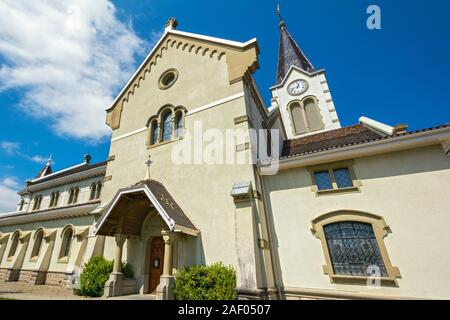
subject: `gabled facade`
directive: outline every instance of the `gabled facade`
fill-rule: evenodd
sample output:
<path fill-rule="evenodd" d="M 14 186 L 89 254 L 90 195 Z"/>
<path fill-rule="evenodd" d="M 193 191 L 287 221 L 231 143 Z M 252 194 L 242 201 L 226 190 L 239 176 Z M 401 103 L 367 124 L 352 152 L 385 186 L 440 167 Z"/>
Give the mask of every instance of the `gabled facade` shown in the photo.
<path fill-rule="evenodd" d="M 53 173 L 49 162 L 36 178 L 27 182 L 16 212 L 0 216 L 0 280 L 75 285 L 83 264 L 96 254 L 114 260 L 114 270 L 105 286 L 105 296 L 118 296 L 132 293 L 149 294 L 159 299 L 171 299 L 174 276 L 183 266 L 209 264 L 220 261 L 237 269 L 237 291 L 241 298 L 264 299 L 340 298 L 448 298 L 450 285 L 447 273 L 450 257 L 443 244 L 450 242 L 447 230 L 450 183 L 450 125 L 446 125 L 412 132 L 404 125 L 390 126 L 362 116 L 356 125 L 341 127 L 324 71 L 314 67 L 281 21 L 278 67 L 271 105 L 266 107 L 252 75 L 259 66 L 257 40 L 241 43 L 176 30 L 176 20 L 170 19 L 161 38 L 106 112 L 106 122 L 113 130 L 107 162 L 91 165 L 87 156 L 85 163 Z M 134 279 L 123 278 L 119 261 L 126 261 L 133 267 Z"/>

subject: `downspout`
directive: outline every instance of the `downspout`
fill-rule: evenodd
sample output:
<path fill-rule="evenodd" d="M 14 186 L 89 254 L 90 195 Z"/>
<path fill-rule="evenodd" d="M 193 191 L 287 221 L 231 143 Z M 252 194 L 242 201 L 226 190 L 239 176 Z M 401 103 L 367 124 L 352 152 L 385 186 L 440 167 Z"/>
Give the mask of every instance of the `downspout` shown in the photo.
<path fill-rule="evenodd" d="M 266 222 L 266 229 L 270 250 L 270 256 L 272 267 L 272 272 L 275 286 L 277 290 L 277 299 L 281 299 L 281 288 L 279 283 L 278 274 L 275 269 L 276 269 L 278 265 L 276 263 L 274 255 L 275 251 L 274 245 L 272 240 L 273 238 L 271 231 L 271 227 L 273 224 L 271 220 L 267 211 L 266 201 L 267 201 L 262 177 L 259 173 L 258 169 L 256 169 L 256 173 L 259 177 L 258 182 L 262 197 L 262 204 L 265 218 Z"/>

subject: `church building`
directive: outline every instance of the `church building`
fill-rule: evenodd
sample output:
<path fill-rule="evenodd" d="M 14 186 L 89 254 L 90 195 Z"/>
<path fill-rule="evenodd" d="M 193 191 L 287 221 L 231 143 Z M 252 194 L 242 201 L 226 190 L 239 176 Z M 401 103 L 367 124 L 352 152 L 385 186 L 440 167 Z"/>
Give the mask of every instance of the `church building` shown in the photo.
<path fill-rule="evenodd" d="M 391 126 L 363 116 L 354 125 L 342 127 L 325 70 L 317 67 L 305 54 L 289 32 L 285 22 L 280 20 L 278 65 L 269 106 L 265 104 L 253 76 L 259 67 L 259 48 L 256 39 L 238 42 L 177 30 L 177 20 L 170 18 L 163 35 L 110 106 L 106 106 L 106 123 L 112 130 L 108 159 L 94 163 L 88 154 L 78 165 L 53 172 L 50 160 L 37 176 L 26 181 L 15 212 L 0 214 L 0 281 L 19 281 L 36 285 L 47 284 L 76 288 L 84 264 L 94 255 L 114 260 L 114 270 L 105 286 L 105 297 L 131 294 L 154 295 L 156 299 L 172 299 L 174 278 L 179 269 L 190 265 L 207 265 L 219 261 L 236 269 L 238 296 L 244 299 L 450 299 L 450 253 L 447 248 L 450 243 L 450 124 L 413 131 L 402 124 Z M 135 278 L 126 279 L 121 272 L 121 261 L 129 262 Z"/>

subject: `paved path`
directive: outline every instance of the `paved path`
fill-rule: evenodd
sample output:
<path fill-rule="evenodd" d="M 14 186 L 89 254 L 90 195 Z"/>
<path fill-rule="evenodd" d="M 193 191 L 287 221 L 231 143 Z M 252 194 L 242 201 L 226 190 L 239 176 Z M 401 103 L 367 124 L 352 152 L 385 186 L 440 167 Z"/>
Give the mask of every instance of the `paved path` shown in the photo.
<path fill-rule="evenodd" d="M 33 285 L 17 282 L 0 282 L 0 298 L 23 300 L 155 300 L 155 296 L 151 295 L 132 295 L 120 297 L 108 298 L 107 299 L 102 297 L 98 298 L 92 298 L 77 296 L 69 289 L 55 286 L 45 285 Z"/>

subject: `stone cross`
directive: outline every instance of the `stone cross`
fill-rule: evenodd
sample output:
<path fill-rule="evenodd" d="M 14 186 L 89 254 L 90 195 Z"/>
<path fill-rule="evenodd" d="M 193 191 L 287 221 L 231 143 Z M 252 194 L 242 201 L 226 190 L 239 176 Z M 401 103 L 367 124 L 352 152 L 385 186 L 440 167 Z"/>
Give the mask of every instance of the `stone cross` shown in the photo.
<path fill-rule="evenodd" d="M 150 167 L 152 163 L 153 163 L 155 162 L 151 160 L 151 154 L 150 156 L 149 154 L 148 159 L 145 163 L 147 166 L 147 174 L 146 179 L 149 180 L 150 178 Z"/>

